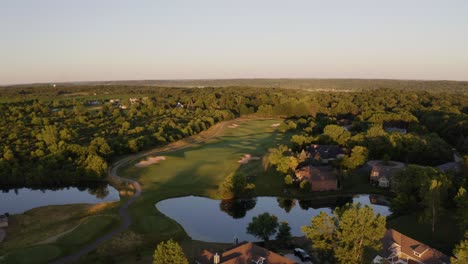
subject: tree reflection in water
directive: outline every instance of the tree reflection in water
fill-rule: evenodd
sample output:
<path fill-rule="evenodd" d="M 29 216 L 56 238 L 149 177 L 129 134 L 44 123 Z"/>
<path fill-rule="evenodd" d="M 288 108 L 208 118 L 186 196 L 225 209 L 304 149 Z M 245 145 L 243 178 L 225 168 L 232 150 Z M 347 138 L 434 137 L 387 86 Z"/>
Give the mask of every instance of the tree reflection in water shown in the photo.
<path fill-rule="evenodd" d="M 256 198 L 249 198 L 247 199 L 234 199 L 222 200 L 220 203 L 220 209 L 235 219 L 244 218 L 247 212 L 255 207 L 257 200 Z"/>

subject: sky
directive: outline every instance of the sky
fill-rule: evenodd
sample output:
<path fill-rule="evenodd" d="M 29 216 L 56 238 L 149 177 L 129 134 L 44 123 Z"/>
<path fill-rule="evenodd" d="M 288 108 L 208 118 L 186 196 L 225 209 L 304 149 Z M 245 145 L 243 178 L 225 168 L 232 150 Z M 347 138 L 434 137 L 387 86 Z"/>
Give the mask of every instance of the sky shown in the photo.
<path fill-rule="evenodd" d="M 250 0 L 164 0 L 136 0 L 132 1 L 110 0 L 0 0 L 0 84 L 81 81 L 159 79 L 278 78 L 363 78 L 453 80 L 468 80 L 468 0 L 394 0 L 390 1 L 366 0 L 306 0 L 302 1 Z"/>

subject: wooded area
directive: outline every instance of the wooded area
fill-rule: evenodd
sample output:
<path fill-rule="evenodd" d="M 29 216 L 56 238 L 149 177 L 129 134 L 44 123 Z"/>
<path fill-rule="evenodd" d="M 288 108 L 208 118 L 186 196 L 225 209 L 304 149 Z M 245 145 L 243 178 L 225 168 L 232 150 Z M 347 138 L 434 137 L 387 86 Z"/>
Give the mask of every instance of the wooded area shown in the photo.
<path fill-rule="evenodd" d="M 298 148 L 314 140 L 324 143 L 337 143 L 348 147 L 365 146 L 369 151 L 369 158 L 382 158 L 386 153 L 392 159 L 412 163 L 435 165 L 451 160 L 453 147 L 462 153 L 468 153 L 468 97 L 462 93 L 434 93 L 418 90 L 401 90 L 381 89 L 347 92 L 306 91 L 293 89 L 237 87 L 221 88 L 167 88 L 140 86 L 97 86 L 44 87 L 12 87 L 0 89 L 0 119 L 1 133 L 0 186 L 57 186 L 102 179 L 110 161 L 115 157 L 161 145 L 198 133 L 219 122 L 247 115 L 256 115 L 266 117 L 284 117 L 289 120 L 279 129 L 297 129 L 301 131 L 293 140 Z M 406 128 L 407 134 L 385 132 L 386 127 Z M 462 81 L 460 87 L 465 85 Z"/>

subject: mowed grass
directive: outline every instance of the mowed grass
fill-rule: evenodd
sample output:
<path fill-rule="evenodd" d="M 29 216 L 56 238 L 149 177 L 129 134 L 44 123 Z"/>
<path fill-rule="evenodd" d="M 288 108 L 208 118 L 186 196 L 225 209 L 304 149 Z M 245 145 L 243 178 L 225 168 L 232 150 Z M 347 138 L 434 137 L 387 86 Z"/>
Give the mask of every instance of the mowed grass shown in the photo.
<path fill-rule="evenodd" d="M 270 125 L 280 123 L 282 120 L 255 120 L 235 121 L 239 126 L 235 128 L 229 128 L 230 123 L 226 124 L 218 137 L 206 141 L 181 150 L 164 152 L 156 154 L 167 157 L 165 161 L 142 168 L 133 165 L 146 158 L 142 158 L 120 169 L 119 176 L 137 179 L 143 187 L 143 196 L 130 207 L 130 211 L 134 220 L 132 227 L 137 232 L 146 234 L 156 240 L 162 240 L 170 238 L 186 238 L 186 234 L 179 225 L 156 210 L 155 205 L 158 201 L 169 198 L 191 195 L 204 196 L 214 198 L 218 198 L 217 194 L 218 186 L 227 175 L 234 173 L 262 173 L 261 160 L 250 161 L 250 163 L 241 165 L 237 162 L 246 154 L 254 156 L 262 156 L 266 154 L 269 148 L 289 140 L 289 135 L 278 132 L 276 128 Z"/>
<path fill-rule="evenodd" d="M 57 240 L 57 243 L 65 247 L 74 247 L 88 243 L 94 241 L 101 233 L 109 230 L 114 227 L 118 224 L 119 220 L 117 216 L 97 216 L 88 218 L 85 222 L 81 224 L 74 230 L 72 232 L 65 235 Z"/>
<path fill-rule="evenodd" d="M 0 263 L 46 263 L 53 259 L 71 252 L 82 247 L 118 224 L 120 220 L 116 214 L 116 209 L 119 203 L 102 203 L 97 205 L 81 204 L 61 205 L 41 207 L 30 210 L 24 213 L 11 216 L 6 239 L 1 245 L 0 250 L 0 255 L 6 256 Z M 51 241 L 47 244 L 37 244 L 53 236 L 57 236 L 57 241 Z"/>
<path fill-rule="evenodd" d="M 16 251 L 11 254 L 7 255 L 3 262 L 0 259 L 0 263 L 21 264 L 47 263 L 60 255 L 61 251 L 59 247 L 52 245 L 43 245 L 31 247 Z"/>

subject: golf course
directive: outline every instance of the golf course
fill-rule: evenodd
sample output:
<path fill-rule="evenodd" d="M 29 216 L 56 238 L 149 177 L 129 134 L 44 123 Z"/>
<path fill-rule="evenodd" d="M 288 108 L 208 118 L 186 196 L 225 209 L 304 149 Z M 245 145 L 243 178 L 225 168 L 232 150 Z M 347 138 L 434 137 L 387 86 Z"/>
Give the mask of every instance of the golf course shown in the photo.
<path fill-rule="evenodd" d="M 219 184 L 230 174 L 243 173 L 247 176 L 256 177 L 253 182 L 258 186 L 263 187 L 255 192 L 263 194 L 269 189 L 278 189 L 282 184 L 282 178 L 272 179 L 262 174 L 263 170 L 259 159 L 252 159 L 242 165 L 239 161 L 247 154 L 257 158 L 264 155 L 270 147 L 288 140 L 287 135 L 278 132 L 274 125 L 283 121 L 279 120 L 269 119 L 267 120 L 237 120 L 218 125 L 216 135 L 206 136 L 206 140 L 197 141 L 184 146 L 159 152 L 153 152 L 148 155 L 165 157 L 157 163 L 144 167 L 134 166 L 149 157 L 145 155 L 122 166 L 118 173 L 120 177 L 138 180 L 142 188 L 143 195 L 129 210 L 133 220 L 131 228 L 137 232 L 155 234 L 162 240 L 172 237 L 184 237 L 185 233 L 178 224 L 158 212 L 154 206 L 158 201 L 169 198 L 191 195 L 219 198 L 217 193 Z"/>

